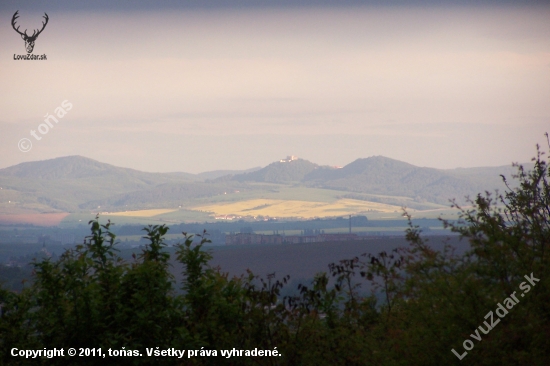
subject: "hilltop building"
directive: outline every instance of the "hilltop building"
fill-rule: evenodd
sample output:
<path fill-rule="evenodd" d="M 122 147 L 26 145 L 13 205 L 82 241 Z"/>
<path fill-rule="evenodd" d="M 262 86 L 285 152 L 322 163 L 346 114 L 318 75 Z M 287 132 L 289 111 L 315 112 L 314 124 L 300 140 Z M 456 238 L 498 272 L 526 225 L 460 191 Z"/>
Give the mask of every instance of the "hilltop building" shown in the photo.
<path fill-rule="evenodd" d="M 298 160 L 298 157 L 293 155 L 289 155 L 291 156 L 287 156 L 286 159 L 281 159 L 280 162 L 285 163 L 285 162 L 289 162 L 293 161 Z"/>

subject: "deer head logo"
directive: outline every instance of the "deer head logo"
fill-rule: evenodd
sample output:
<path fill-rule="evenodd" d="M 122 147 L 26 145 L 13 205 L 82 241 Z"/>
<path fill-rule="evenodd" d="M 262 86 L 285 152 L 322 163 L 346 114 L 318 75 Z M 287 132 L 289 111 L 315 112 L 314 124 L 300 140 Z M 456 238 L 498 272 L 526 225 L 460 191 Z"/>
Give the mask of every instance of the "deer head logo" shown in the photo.
<path fill-rule="evenodd" d="M 19 16 L 18 15 L 18 11 L 16 11 L 12 18 L 12 26 L 15 31 L 20 34 L 22 38 L 25 42 L 25 46 L 28 54 L 32 53 L 34 48 L 35 42 L 39 34 L 43 31 L 47 24 L 49 19 L 48 15 L 45 12 L 45 16 L 43 18 L 46 20 L 43 23 L 42 29 L 38 30 L 34 30 L 32 35 L 30 37 L 27 33 L 26 29 L 24 33 L 19 31 L 19 25 L 16 29 L 16 20 Z"/>

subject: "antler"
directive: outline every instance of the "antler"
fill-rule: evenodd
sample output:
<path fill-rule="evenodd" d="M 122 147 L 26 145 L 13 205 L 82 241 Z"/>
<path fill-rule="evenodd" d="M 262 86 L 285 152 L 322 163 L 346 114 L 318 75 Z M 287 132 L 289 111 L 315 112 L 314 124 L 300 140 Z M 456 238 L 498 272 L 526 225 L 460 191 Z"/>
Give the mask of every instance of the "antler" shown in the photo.
<path fill-rule="evenodd" d="M 47 13 L 42 17 L 45 19 L 45 23 L 43 20 L 43 26 L 41 30 L 34 30 L 32 35 L 30 36 L 27 35 L 27 28 L 24 33 L 23 33 L 19 31 L 19 27 L 18 25 L 16 29 L 16 19 L 19 18 L 18 14 L 18 10 L 12 17 L 12 26 L 16 32 L 23 36 L 24 36 L 29 39 L 36 39 L 41 32 L 43 31 L 47 24 L 49 20 Z"/>
<path fill-rule="evenodd" d="M 43 15 L 43 18 L 45 18 L 45 22 L 43 22 L 43 26 L 41 30 L 37 32 L 35 36 L 34 32 L 32 37 L 36 37 L 43 31 L 46 26 L 48 22 L 49 18 L 46 12 L 44 17 Z M 36 33 L 36 30 L 35 31 Z"/>
<path fill-rule="evenodd" d="M 21 35 L 23 35 L 27 36 L 26 34 L 26 30 L 25 29 L 25 33 L 20 32 L 19 29 L 19 25 L 16 29 L 16 20 L 19 16 L 18 15 L 18 11 L 15 11 L 17 12 L 13 15 L 11 23 L 14 30 Z"/>

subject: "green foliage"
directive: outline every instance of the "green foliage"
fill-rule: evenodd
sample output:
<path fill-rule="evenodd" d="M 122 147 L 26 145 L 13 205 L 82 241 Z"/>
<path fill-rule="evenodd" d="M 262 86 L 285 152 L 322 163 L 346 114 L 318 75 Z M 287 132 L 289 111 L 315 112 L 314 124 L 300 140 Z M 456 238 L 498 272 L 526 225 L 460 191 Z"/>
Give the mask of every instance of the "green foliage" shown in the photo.
<path fill-rule="evenodd" d="M 52 365 L 139 364 L 182 365 L 447 365 L 463 363 L 481 365 L 548 365 L 550 360 L 550 272 L 548 268 L 550 235 L 550 174 L 542 152 L 537 153 L 532 171 L 517 165 L 517 185 L 508 184 L 504 194 L 480 194 L 464 209 L 455 203 L 462 219 L 456 223 L 443 220 L 443 224 L 469 242 L 470 250 L 459 256 L 449 244 L 440 251 L 434 250 L 411 220 L 406 234 L 410 245 L 388 253 L 368 254 L 330 264 L 327 273 L 319 273 L 310 284 L 300 284 L 296 295 L 281 297 L 282 290 L 289 284 L 289 276 L 278 279 L 272 274 L 263 279 L 250 272 L 235 279 L 208 264 L 212 257 L 202 246 L 208 242 L 206 232 L 196 236 L 183 233 L 184 242 L 177 247 L 175 259 L 183 268 L 181 283 L 177 283 L 168 270 L 171 263 L 164 239 L 169 227 L 156 225 L 144 229 L 148 243 L 129 263 L 117 256 L 117 243 L 109 222 L 101 224 L 98 217 L 90 222 L 91 233 L 82 245 L 67 251 L 57 261 L 46 257 L 34 262 L 34 283 L 18 293 L 0 289 L 0 363 L 8 365 L 45 364 Z M 139 350 L 144 356 L 103 359 L 62 357 L 36 360 L 10 356 L 12 347 L 27 349 L 72 347 Z M 197 357 L 181 360 L 171 357 L 145 357 L 145 348 L 216 350 L 219 357 Z M 220 350 L 272 349 L 276 347 L 283 357 L 221 358 Z M 487 316 L 515 292 L 519 300 L 497 324 L 489 325 Z M 467 338 L 474 346 L 461 362 L 451 349 L 463 355 L 463 343 Z M 520 286 L 531 275 L 541 280 L 526 293 Z"/>

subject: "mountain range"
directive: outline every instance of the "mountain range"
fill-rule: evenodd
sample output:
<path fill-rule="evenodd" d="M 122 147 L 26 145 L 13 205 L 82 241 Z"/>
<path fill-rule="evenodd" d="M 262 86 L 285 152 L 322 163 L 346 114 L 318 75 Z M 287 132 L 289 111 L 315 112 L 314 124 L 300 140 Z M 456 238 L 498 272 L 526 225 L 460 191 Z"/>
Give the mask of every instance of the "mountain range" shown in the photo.
<path fill-rule="evenodd" d="M 334 190 L 343 192 L 341 197 L 398 204 L 402 198 L 412 199 L 418 203 L 447 204 L 452 197 L 463 203 L 465 196 L 473 196 L 480 192 L 504 188 L 499 174 L 510 177 L 515 169 L 509 166 L 478 168 L 463 168 L 447 170 L 414 166 L 404 162 L 381 156 L 358 159 L 341 168 L 322 166 L 303 159 L 282 160 L 261 168 L 254 168 L 244 171 L 222 170 L 198 174 L 182 173 L 150 173 L 111 165 L 80 156 L 67 156 L 48 160 L 23 163 L 0 170 L 0 213 L 8 213 L 20 210 L 31 212 L 82 212 L 101 207 L 112 210 L 175 207 L 201 199 L 213 199 L 231 192 L 242 192 L 252 196 L 265 191 L 275 192 L 282 186 L 286 186 Z"/>

